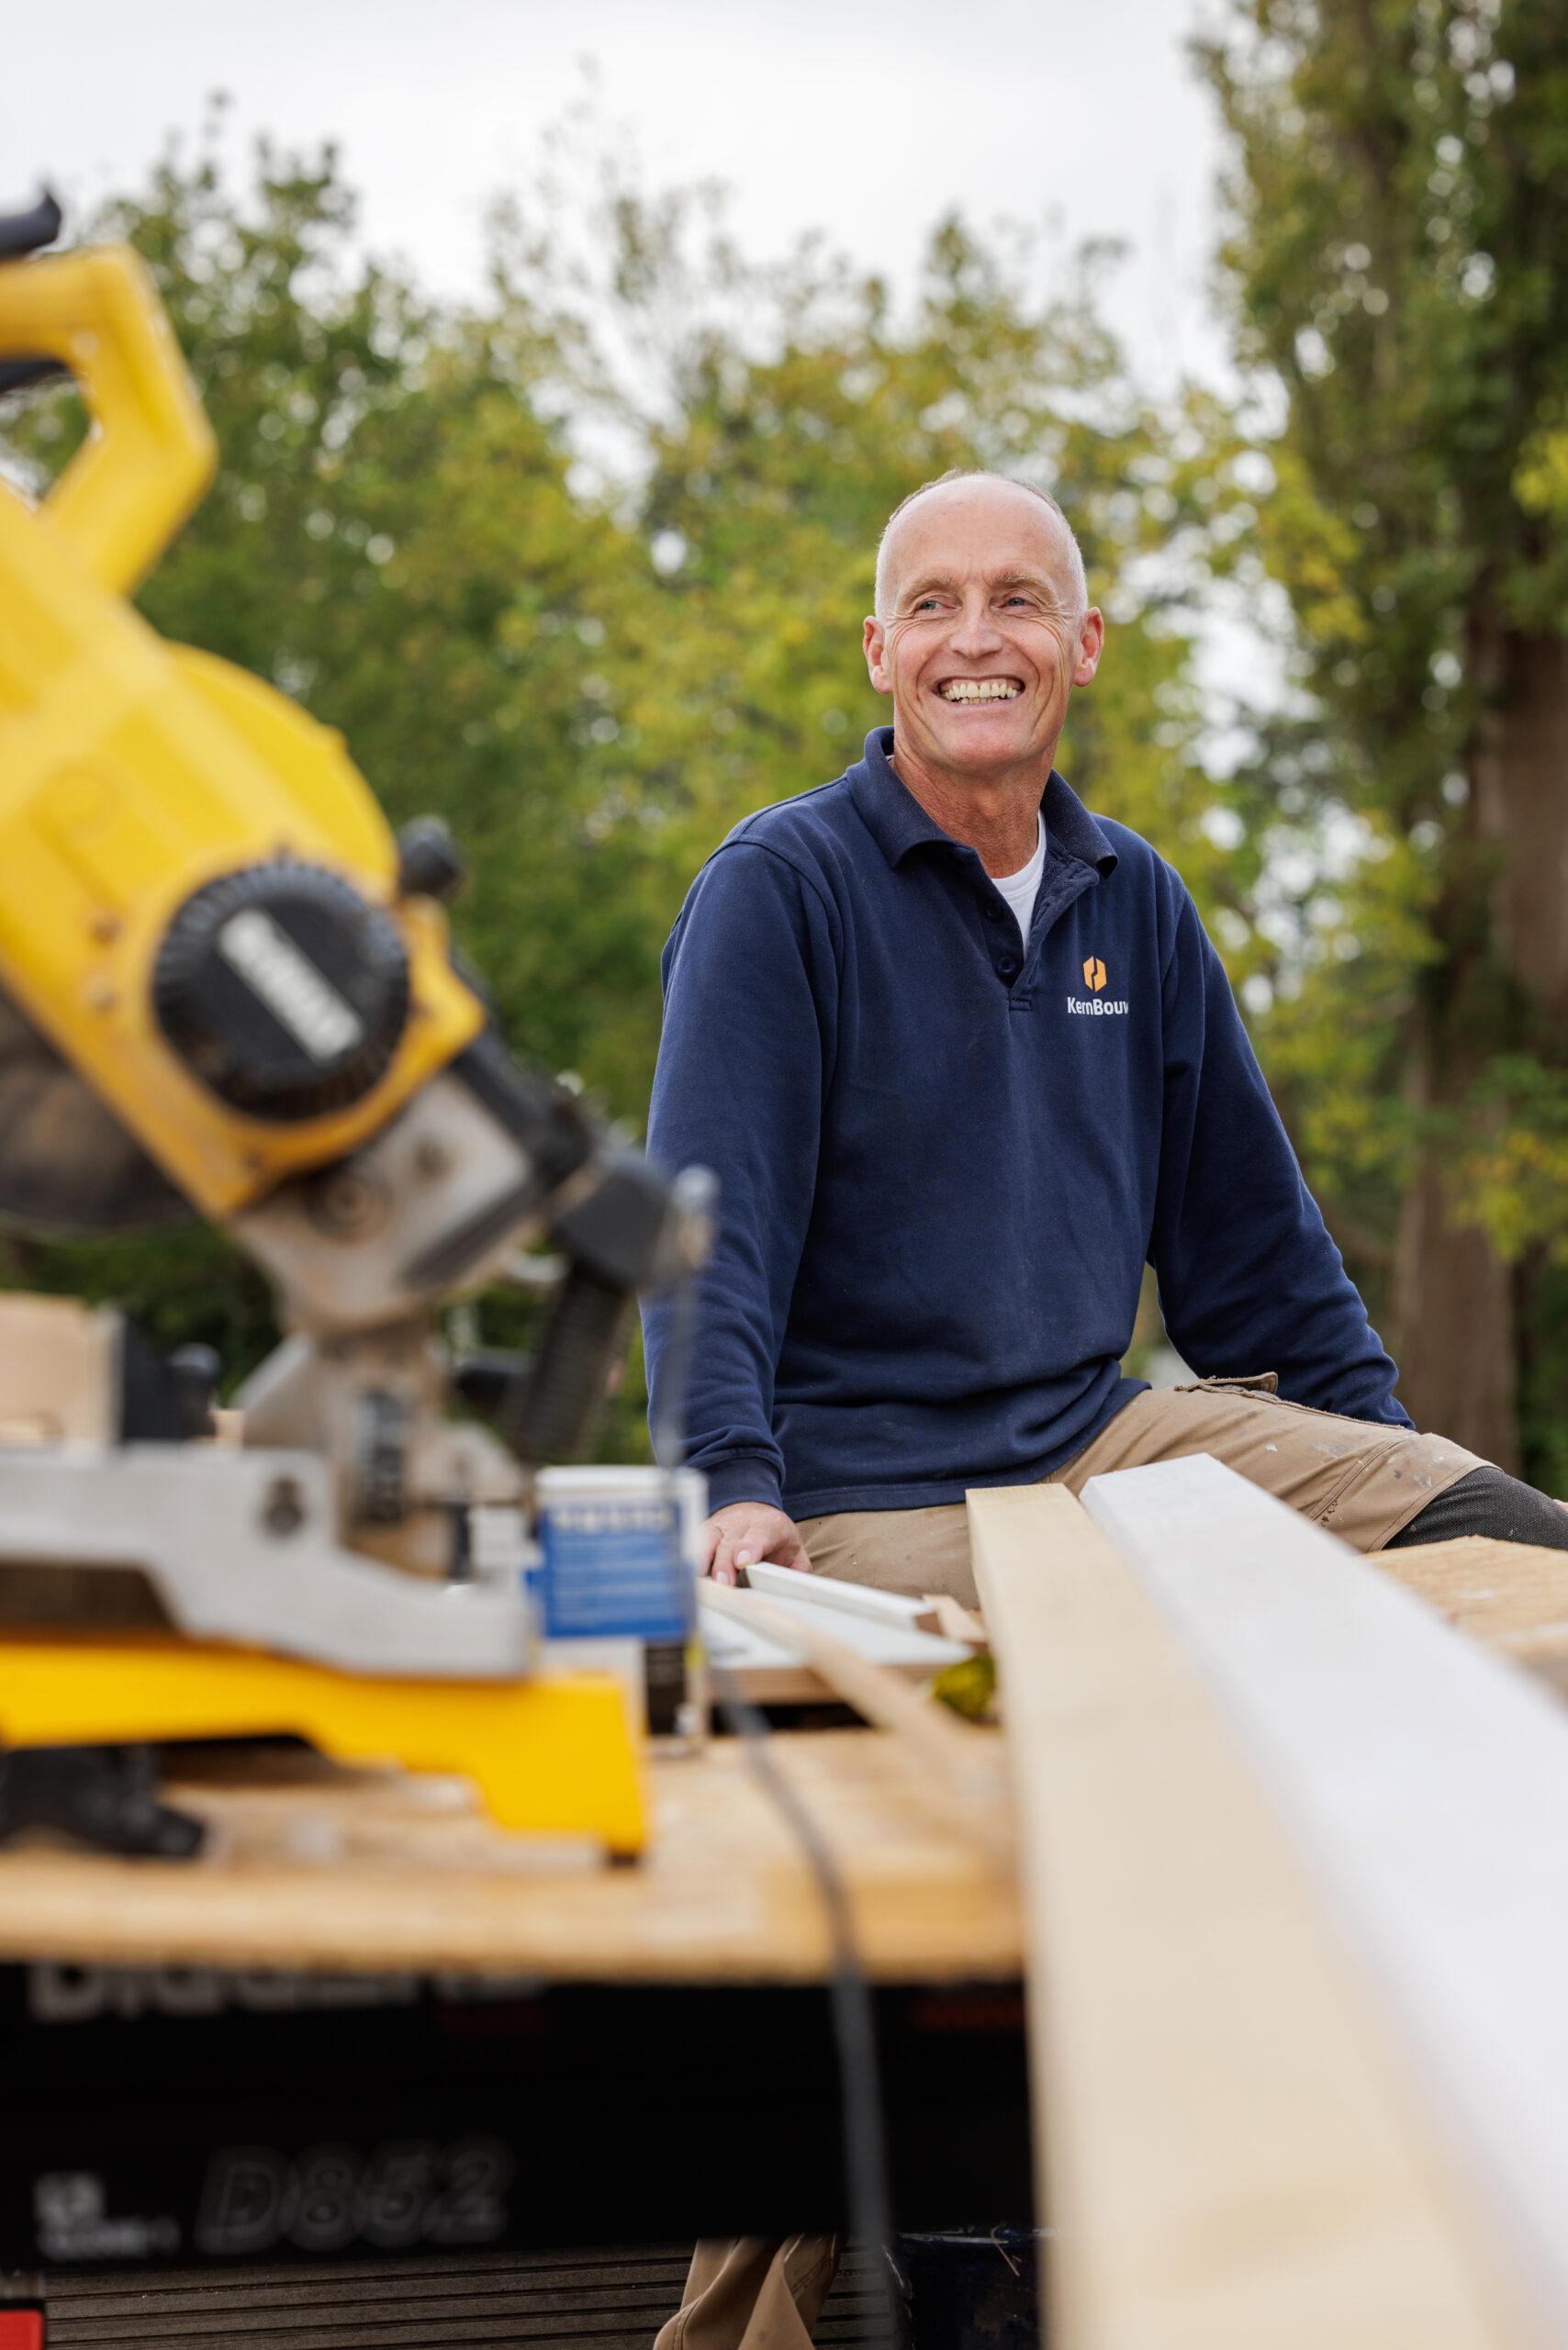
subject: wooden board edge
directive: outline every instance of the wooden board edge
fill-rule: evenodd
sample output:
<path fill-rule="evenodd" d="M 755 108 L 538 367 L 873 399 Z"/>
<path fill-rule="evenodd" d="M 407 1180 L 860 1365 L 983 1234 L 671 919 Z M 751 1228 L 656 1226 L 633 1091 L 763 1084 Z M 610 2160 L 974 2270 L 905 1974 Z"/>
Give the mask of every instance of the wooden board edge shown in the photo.
<path fill-rule="evenodd" d="M 1026 1937 L 1037 2177 L 1050 2183 L 1052 2350 L 1518 2350 L 1535 2338 L 1496 2277 L 1473 2217 L 1412 2112 L 1365 2002 L 1238 1747 L 1134 1576 L 1062 1486 L 973 1492 L 968 1498 L 975 1572 L 997 1662 L 1017 1801 Z"/>

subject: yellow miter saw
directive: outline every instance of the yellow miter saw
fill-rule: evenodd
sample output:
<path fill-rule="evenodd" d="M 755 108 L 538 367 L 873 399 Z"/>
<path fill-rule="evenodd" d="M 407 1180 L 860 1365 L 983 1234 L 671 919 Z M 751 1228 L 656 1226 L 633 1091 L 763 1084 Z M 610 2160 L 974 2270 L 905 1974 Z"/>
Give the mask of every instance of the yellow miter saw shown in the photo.
<path fill-rule="evenodd" d="M 37 1230 L 105 1234 L 199 1214 L 232 1233 L 274 1280 L 287 1336 L 242 1391 L 242 1442 L 205 1442 L 206 1404 L 118 1317 L 61 1301 L 0 1298 L 0 1760 L 15 1818 L 50 1812 L 122 1849 L 179 1850 L 184 1830 L 125 1753 L 167 1739 L 299 1732 L 331 1753 L 469 1773 L 503 1825 L 595 1834 L 623 1853 L 644 1834 L 633 1748 L 616 1681 L 531 1674 L 531 1610 L 515 1561 L 492 1572 L 469 1544 L 476 1512 L 528 1509 L 534 1464 L 571 1457 L 604 1393 L 637 1289 L 689 1270 L 702 1223 L 640 1156 L 615 1146 L 566 1091 L 515 1065 L 449 955 L 442 899 L 461 873 L 442 827 L 416 824 L 397 841 L 338 736 L 248 673 L 158 637 L 126 599 L 210 481 L 216 448 L 148 274 L 127 249 L 43 255 L 61 221 L 50 200 L 0 226 L 0 391 L 62 369 L 76 379 L 94 420 L 86 443 L 36 508 L 0 479 L 0 1214 Z M 451 1416 L 453 1368 L 432 1326 L 443 1300 L 528 1271 L 540 1239 L 559 1273 L 532 1363 L 485 1373 L 499 1433 Z"/>

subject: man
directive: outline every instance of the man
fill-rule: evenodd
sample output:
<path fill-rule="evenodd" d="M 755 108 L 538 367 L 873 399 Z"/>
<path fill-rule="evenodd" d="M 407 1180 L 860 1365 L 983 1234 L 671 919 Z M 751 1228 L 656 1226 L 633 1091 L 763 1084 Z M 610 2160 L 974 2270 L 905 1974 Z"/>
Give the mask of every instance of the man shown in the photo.
<path fill-rule="evenodd" d="M 1215 955 L 1180 878 L 1136 834 L 1090 815 L 1053 767 L 1071 692 L 1092 683 L 1104 639 L 1073 535 L 1054 500 L 1000 476 L 960 474 L 926 486 L 894 512 L 883 538 L 865 646 L 871 681 L 894 716 L 842 778 L 744 821 L 695 881 L 665 954 L 666 1020 L 650 1121 L 650 1148 L 672 1169 L 700 1162 L 721 1180 L 721 1237 L 707 1275 L 689 1402 L 689 1457 L 710 1478 L 706 1563 L 724 1582 L 761 1559 L 974 1604 L 963 1500 L 968 1486 L 1061 1480 L 1208 1450 L 1364 1550 L 1473 1532 L 1568 1547 L 1568 1514 L 1452 1443 L 1417 1432 L 1392 1393 L 1396 1377 L 1302 1180 Z M 834 2240 L 797 2236 L 699 2245 L 682 2309 L 657 2350 L 801 2350 L 833 2277 Z M 1146 1261 L 1155 1267 L 1168 1330 L 1199 1382 L 1161 1394 L 1121 1375 Z M 646 1337 L 656 1426 L 669 1367 L 665 1311 L 649 1311 Z"/>
<path fill-rule="evenodd" d="M 1089 814 L 1052 765 L 1071 694 L 1093 681 L 1104 638 L 1072 533 L 1054 500 L 1002 476 L 950 474 L 905 500 L 884 532 L 865 656 L 894 718 L 840 779 L 745 820 L 697 877 L 666 952 L 666 1017 L 648 1140 L 667 1166 L 709 1165 L 721 1181 L 721 1238 L 708 1273 L 689 1402 L 689 1459 L 709 1476 L 708 1567 L 722 1582 L 761 1559 L 974 1604 L 962 1499 L 968 1486 L 1060 1480 L 1208 1450 L 1363 1550 L 1472 1532 L 1568 1547 L 1568 1515 L 1445 1438 L 1416 1432 L 1393 1393 L 1396 1376 L 1299 1173 L 1215 956 L 1179 876 L 1135 833 Z M 1121 1374 L 1146 1260 L 1155 1268 L 1168 1331 L 1199 1382 L 1159 1394 Z M 647 1346 L 655 1400 L 666 1371 L 664 1315 L 650 1313 Z"/>

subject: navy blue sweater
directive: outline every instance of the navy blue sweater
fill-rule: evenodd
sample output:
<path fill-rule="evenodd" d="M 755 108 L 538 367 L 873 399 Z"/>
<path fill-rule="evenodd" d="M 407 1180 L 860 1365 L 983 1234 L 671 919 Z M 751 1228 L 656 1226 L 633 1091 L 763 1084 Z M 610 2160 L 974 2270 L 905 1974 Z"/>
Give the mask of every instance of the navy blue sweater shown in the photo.
<path fill-rule="evenodd" d="M 711 1502 L 778 1501 L 794 1516 L 958 1502 L 968 1485 L 1032 1482 L 1078 1451 L 1144 1384 L 1121 1377 L 1146 1259 L 1154 1265 L 1170 1338 L 1199 1375 L 1277 1372 L 1282 1396 L 1353 1417 L 1407 1425 L 1392 1394 L 1395 1375 L 1300 1174 L 1215 953 L 1181 878 L 1138 835 L 1091 815 L 1055 773 L 1041 802 L 1050 846 L 1026 946 L 976 851 L 942 833 L 893 773 L 890 730 L 879 731 L 843 778 L 743 821 L 695 880 L 665 952 L 666 1014 L 649 1127 L 650 1150 L 670 1169 L 702 1163 L 719 1176 L 721 1237 L 704 1282 L 689 1403 L 689 1459 L 708 1474 Z M 668 1309 L 645 1317 L 656 1417 Z"/>

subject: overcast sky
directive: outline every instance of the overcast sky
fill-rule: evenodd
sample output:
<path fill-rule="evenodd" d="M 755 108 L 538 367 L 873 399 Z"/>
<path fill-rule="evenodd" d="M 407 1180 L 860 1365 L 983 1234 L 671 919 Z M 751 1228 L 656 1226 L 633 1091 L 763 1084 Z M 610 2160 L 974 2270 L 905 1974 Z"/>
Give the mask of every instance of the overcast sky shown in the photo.
<path fill-rule="evenodd" d="M 930 228 L 955 207 L 974 221 L 1056 219 L 1064 253 L 1090 236 L 1125 240 L 1129 258 L 1102 286 L 1102 306 L 1151 389 L 1189 372 L 1225 381 L 1225 345 L 1207 293 L 1221 147 L 1214 106 L 1191 67 L 1186 44 L 1225 0 L 1050 0 L 983 15 L 949 0 L 892 0 L 872 10 L 821 0 L 597 0 L 590 9 L 510 0 L 74 0 L 8 11 L 0 84 L 0 209 L 28 200 L 45 178 L 78 215 L 107 193 L 136 186 L 174 130 L 196 137 L 216 89 L 231 97 L 228 142 L 241 152 L 259 130 L 295 146 L 333 140 L 362 203 L 363 241 L 381 257 L 402 256 L 431 292 L 469 296 L 483 285 L 486 210 L 498 191 L 529 185 L 541 167 L 543 134 L 583 102 L 591 60 L 596 119 L 622 140 L 653 185 L 717 177 L 733 190 L 734 222 L 753 253 L 770 254 L 813 228 L 907 288 Z M 1250 627 L 1215 618 L 1204 631 L 1200 668 L 1216 693 L 1266 694 L 1269 662 Z"/>
<path fill-rule="evenodd" d="M 471 292 L 480 281 L 486 203 L 537 169 L 541 132 L 582 96 L 584 57 L 597 61 L 601 117 L 624 129 L 655 181 L 716 175 L 730 184 L 747 245 L 767 252 L 813 226 L 906 285 L 925 233 L 954 205 L 974 218 L 1059 217 L 1065 240 L 1114 234 L 1134 248 L 1104 305 L 1146 374 L 1155 380 L 1222 364 L 1204 294 L 1219 147 L 1213 110 L 1184 54 L 1197 0 L 1049 0 L 983 15 L 945 0 L 895 0 L 857 10 L 834 0 L 597 0 L 591 10 L 516 0 L 73 0 L 68 6 L 8 11 L 0 88 L 0 206 L 27 198 L 41 176 L 78 207 L 137 181 L 173 129 L 194 131 L 215 87 L 231 94 L 238 135 L 266 129 L 286 141 L 338 140 L 372 249 L 406 257 L 432 291 Z"/>

